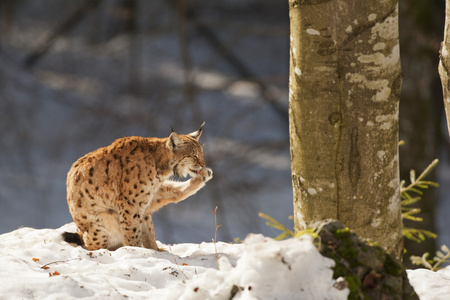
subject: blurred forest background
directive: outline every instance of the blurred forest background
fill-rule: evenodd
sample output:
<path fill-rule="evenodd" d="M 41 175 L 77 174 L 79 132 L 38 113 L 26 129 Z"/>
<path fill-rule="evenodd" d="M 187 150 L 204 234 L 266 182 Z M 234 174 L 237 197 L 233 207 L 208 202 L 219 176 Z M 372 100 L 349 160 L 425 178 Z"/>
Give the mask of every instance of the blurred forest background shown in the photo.
<path fill-rule="evenodd" d="M 22 226 L 55 228 L 71 221 L 65 198 L 65 179 L 71 164 L 78 158 L 121 137 L 133 135 L 166 137 L 170 134 L 170 124 L 180 134 L 196 130 L 206 120 L 202 141 L 205 145 L 205 161 L 214 171 L 214 179 L 198 194 L 179 204 L 166 207 L 154 216 L 157 239 L 169 243 L 210 241 L 214 236 L 214 217 L 211 211 L 218 205 L 219 240 L 232 241 L 234 237 L 244 238 L 249 232 L 260 232 L 273 237 L 276 233 L 257 216 L 260 211 L 268 214 L 290 227 L 294 225 L 288 218 L 292 211 L 288 126 L 289 28 L 288 1 L 258 0 L 93 0 L 75 1 L 53 0 L 0 0 L 0 234 Z M 400 0 L 400 35 L 403 83 L 400 113 L 400 136 L 407 144 L 400 149 L 401 178 L 408 181 L 410 168 L 420 172 L 435 158 L 442 160 L 431 178 L 441 184 L 440 188 L 426 192 L 422 205 L 423 226 L 439 234 L 438 244 L 450 244 L 450 190 L 449 141 L 445 125 L 440 82 L 437 71 L 440 43 L 443 38 L 445 1 Z M 435 241 L 431 240 L 414 249 L 415 245 L 406 244 L 414 255 L 433 250 Z"/>

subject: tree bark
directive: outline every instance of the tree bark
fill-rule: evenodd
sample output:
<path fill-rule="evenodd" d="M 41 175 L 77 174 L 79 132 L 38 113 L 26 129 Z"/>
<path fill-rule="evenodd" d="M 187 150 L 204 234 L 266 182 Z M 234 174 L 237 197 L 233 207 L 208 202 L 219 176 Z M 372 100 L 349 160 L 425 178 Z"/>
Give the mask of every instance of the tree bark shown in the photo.
<path fill-rule="evenodd" d="M 401 82 L 401 73 L 398 32 L 398 4 L 396 0 L 345 1 L 341 0 L 289 0 L 291 26 L 289 111 L 292 175 L 294 198 L 294 216 L 296 230 L 304 229 L 310 222 L 330 218 L 337 219 L 355 231 L 362 237 L 372 239 L 400 258 L 403 250 L 398 153 L 398 110 Z"/>
<path fill-rule="evenodd" d="M 450 52 L 449 54 L 450 48 L 450 0 L 446 0 L 446 15 L 445 19 L 444 40 L 441 46 L 439 68 L 438 66 L 439 73 L 441 80 L 443 92 L 444 105 L 445 109 L 448 128 L 450 134 Z"/>

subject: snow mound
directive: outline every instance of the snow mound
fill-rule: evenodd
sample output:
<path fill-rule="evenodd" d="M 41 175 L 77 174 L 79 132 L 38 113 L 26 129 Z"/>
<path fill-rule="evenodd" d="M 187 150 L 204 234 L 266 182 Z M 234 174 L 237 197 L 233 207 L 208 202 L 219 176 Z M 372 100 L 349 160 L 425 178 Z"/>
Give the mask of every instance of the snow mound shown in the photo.
<path fill-rule="evenodd" d="M 61 240 L 61 232 L 76 230 L 72 223 L 57 229 L 42 229 L 22 228 L 0 236 L 0 300 L 4 294 L 10 299 L 103 299 L 231 299 L 279 299 L 347 299 L 348 289 L 340 290 L 333 287 L 332 271 L 333 261 L 320 255 L 308 236 L 278 242 L 260 235 L 251 235 L 241 244 L 211 243 L 167 245 L 158 244 L 167 252 L 159 252 L 147 249 L 131 247 L 124 247 L 114 251 L 103 250 L 95 251 L 88 251 L 79 247 L 73 247 Z M 216 249 L 220 259 L 216 260 Z"/>
<path fill-rule="evenodd" d="M 425 269 L 407 270 L 408 278 L 411 284 L 414 288 L 417 294 L 421 300 L 446 300 L 450 299 L 450 266 L 435 272 Z"/>
<path fill-rule="evenodd" d="M 211 269 L 202 274 L 196 279 L 184 284 L 182 289 L 176 289 L 171 295 L 170 299 L 311 299 L 346 299 L 349 293 L 348 289 L 340 291 L 332 286 L 336 283 L 332 278 L 334 261 L 320 255 L 309 236 L 281 241 L 277 241 L 260 235 L 249 235 L 245 240 L 241 255 L 235 268 L 226 257 L 219 258 L 219 270 Z"/>

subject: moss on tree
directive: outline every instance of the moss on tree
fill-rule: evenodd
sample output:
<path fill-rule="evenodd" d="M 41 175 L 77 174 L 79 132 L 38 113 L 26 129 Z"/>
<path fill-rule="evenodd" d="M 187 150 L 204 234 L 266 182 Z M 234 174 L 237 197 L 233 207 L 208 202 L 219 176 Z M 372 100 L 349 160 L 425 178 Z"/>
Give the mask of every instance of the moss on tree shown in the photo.
<path fill-rule="evenodd" d="M 319 250 L 321 254 L 334 260 L 336 264 L 334 268 L 334 273 L 333 277 L 336 279 L 340 277 L 345 278 L 347 285 L 350 290 L 349 299 L 419 299 L 408 280 L 405 269 L 400 261 L 373 242 L 361 240 L 357 235 L 337 221 L 327 221 L 312 227 L 321 228 L 318 232 L 320 243 Z"/>

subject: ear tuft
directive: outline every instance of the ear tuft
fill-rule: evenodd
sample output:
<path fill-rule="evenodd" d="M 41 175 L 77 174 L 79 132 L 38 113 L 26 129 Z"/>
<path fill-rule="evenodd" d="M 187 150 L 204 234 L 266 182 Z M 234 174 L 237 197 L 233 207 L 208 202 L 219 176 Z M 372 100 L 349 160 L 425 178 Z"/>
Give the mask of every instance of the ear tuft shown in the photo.
<path fill-rule="evenodd" d="M 198 141 L 202 133 L 202 129 L 205 124 L 205 122 L 203 122 L 199 129 L 196 131 L 189 134 L 188 135 L 194 138 Z"/>
<path fill-rule="evenodd" d="M 167 146 L 171 149 L 174 150 L 180 148 L 183 143 L 182 139 L 180 138 L 176 132 L 172 132 L 169 137 L 167 142 Z"/>

